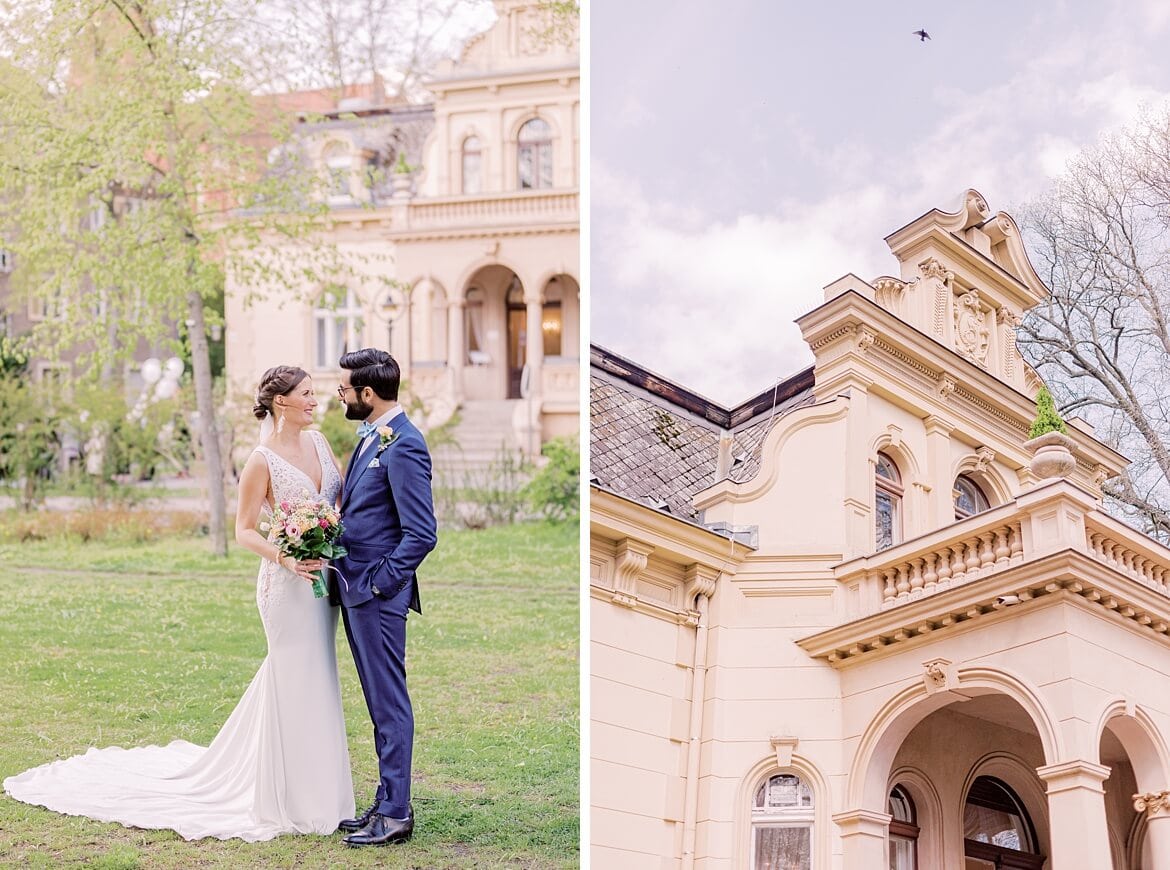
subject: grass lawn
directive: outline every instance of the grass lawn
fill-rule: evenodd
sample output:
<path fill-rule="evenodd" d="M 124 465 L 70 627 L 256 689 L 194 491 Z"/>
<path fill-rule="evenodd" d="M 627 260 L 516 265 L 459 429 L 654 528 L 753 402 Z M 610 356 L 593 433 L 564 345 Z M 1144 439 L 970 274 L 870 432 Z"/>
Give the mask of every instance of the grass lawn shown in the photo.
<path fill-rule="evenodd" d="M 416 722 L 413 801 L 418 822 L 412 842 L 376 849 L 347 849 L 338 837 L 286 836 L 264 843 L 211 840 L 186 842 L 172 832 L 133 829 L 49 812 L 0 795 L 0 865 L 39 868 L 231 867 L 564 868 L 579 864 L 578 539 L 577 526 L 533 523 L 484 530 L 441 532 L 439 546 L 423 566 L 420 583 L 424 614 L 408 621 L 408 662 Z M 267 650 L 254 599 L 258 558 L 236 547 L 227 560 L 211 561 L 205 540 L 174 540 L 145 544 L 47 541 L 0 546 L 0 778 L 93 746 L 163 744 L 179 737 L 206 746 L 245 690 Z M 339 627 L 338 653 L 357 804 L 364 807 L 372 797 L 377 777 L 371 728 L 343 632 Z"/>

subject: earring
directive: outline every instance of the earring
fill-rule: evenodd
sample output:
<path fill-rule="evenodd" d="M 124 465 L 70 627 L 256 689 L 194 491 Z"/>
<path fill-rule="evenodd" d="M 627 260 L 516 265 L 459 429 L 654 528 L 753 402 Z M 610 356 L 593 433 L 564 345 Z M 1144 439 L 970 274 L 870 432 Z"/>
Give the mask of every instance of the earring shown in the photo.
<path fill-rule="evenodd" d="M 278 435 L 283 431 L 285 419 L 285 415 L 282 409 L 278 418 L 275 430 Z"/>

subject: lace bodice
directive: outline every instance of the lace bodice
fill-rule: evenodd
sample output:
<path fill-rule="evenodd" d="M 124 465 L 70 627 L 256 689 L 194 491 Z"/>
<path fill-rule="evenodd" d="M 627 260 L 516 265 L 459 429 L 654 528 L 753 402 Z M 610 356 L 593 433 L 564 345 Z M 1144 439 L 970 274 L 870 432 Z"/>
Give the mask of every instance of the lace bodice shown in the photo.
<path fill-rule="evenodd" d="M 301 498 L 305 494 L 331 504 L 335 503 L 342 484 L 341 479 L 324 436 L 319 432 L 311 431 L 312 437 L 322 469 L 322 483 L 320 491 L 316 489 L 307 474 L 270 449 L 261 445 L 256 448 L 266 459 L 269 471 L 272 494 L 276 502 Z M 264 622 L 268 626 L 274 607 L 279 605 L 279 600 L 298 587 L 305 586 L 305 581 L 273 562 L 263 559 L 257 579 L 257 604 Z M 287 582 L 273 583 L 277 577 Z"/>
<path fill-rule="evenodd" d="M 311 431 L 310 435 L 314 443 L 322 471 L 322 483 L 319 492 L 305 472 L 293 465 L 273 451 L 261 445 L 256 448 L 265 456 L 269 470 L 273 496 L 276 501 L 298 498 L 306 494 L 331 504 L 335 502 L 341 487 L 341 480 L 324 436 L 319 432 Z"/>

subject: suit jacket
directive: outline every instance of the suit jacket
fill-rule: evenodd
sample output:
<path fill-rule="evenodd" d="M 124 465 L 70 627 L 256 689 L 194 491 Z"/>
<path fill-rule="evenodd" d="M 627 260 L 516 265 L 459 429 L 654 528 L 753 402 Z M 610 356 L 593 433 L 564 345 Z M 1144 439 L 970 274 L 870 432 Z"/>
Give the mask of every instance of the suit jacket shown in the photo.
<path fill-rule="evenodd" d="M 344 530 L 341 541 L 348 549 L 348 555 L 335 562 L 345 582 L 339 580 L 336 572 L 329 572 L 332 601 L 348 607 L 360 605 L 374 597 L 375 586 L 381 598 L 393 598 L 409 584 L 412 588 L 409 607 L 422 613 L 415 571 L 437 542 L 431 483 L 431 459 L 423 436 L 401 413 L 389 423 L 394 431 L 393 441 L 384 448 L 377 440 L 358 458 L 359 445 L 351 459 L 342 494 L 341 511 Z"/>

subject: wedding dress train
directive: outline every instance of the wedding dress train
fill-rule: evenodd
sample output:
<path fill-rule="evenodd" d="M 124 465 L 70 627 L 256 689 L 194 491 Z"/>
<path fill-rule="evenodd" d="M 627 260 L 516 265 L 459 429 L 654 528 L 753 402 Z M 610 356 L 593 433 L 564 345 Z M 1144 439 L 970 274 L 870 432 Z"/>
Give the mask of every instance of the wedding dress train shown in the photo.
<path fill-rule="evenodd" d="M 340 820 L 354 815 L 355 809 L 335 650 L 338 609 L 313 596 L 309 582 L 264 559 L 257 579 L 257 601 L 268 644 L 268 655 L 231 715 L 206 749 L 179 739 L 165 746 L 91 748 L 84 754 L 41 766 L 4 780 L 4 790 L 15 799 L 65 813 L 142 828 L 170 828 L 189 840 L 205 837 L 264 840 L 286 833 L 333 834 Z M 280 501 L 308 494 L 333 504 L 342 484 L 323 436 L 312 432 L 323 473 L 319 492 L 304 473 L 264 447 L 258 447 L 268 461 L 274 497 Z"/>

